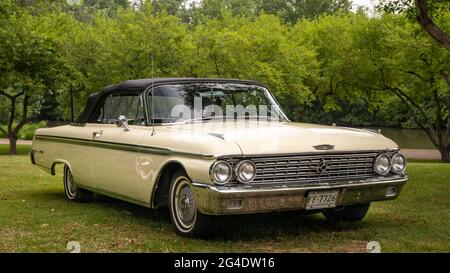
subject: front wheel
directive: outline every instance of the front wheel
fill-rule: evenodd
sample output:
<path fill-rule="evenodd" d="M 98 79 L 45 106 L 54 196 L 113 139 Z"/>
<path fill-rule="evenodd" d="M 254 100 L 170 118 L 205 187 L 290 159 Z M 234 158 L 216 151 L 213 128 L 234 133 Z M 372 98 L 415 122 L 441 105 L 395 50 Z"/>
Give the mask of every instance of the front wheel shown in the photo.
<path fill-rule="evenodd" d="M 64 188 L 65 194 L 68 200 L 79 202 L 89 202 L 92 200 L 93 196 L 93 192 L 83 189 L 79 188 L 74 182 L 73 176 L 71 171 L 69 167 L 66 165 L 64 167 L 64 177 L 63 175 Z"/>
<path fill-rule="evenodd" d="M 173 177 L 170 185 L 169 196 L 169 207 L 172 224 L 179 235 L 191 237 L 202 237 L 212 235 L 216 228 L 216 224 L 212 216 L 203 214 L 199 212 L 193 196 L 191 183 L 184 171 L 178 171 Z"/>
<path fill-rule="evenodd" d="M 336 222 L 340 221 L 349 222 L 353 222 L 362 220 L 366 215 L 369 209 L 370 205 L 370 203 L 365 203 L 367 204 L 348 205 L 341 208 L 333 209 L 325 211 L 323 213 L 326 219 L 330 221 Z"/>

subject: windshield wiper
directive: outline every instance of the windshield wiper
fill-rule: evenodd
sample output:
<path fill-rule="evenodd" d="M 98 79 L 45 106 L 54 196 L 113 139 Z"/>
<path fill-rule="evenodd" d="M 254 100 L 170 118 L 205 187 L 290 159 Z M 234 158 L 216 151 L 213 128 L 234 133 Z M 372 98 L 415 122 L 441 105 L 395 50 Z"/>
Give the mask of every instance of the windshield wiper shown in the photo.
<path fill-rule="evenodd" d="M 182 122 L 185 123 L 190 123 L 198 121 L 206 121 L 211 120 L 217 118 L 223 118 L 227 116 L 211 116 L 209 117 L 204 117 L 198 118 L 188 119 Z"/>
<path fill-rule="evenodd" d="M 210 117 L 205 117 L 189 119 L 182 122 L 185 123 L 191 123 L 199 121 L 207 121 L 215 119 L 224 119 L 237 120 L 241 119 L 256 120 L 261 120 L 261 119 L 265 120 L 276 121 L 280 121 L 283 119 L 267 116 L 239 116 L 235 117 L 231 116 L 208 116 Z"/>

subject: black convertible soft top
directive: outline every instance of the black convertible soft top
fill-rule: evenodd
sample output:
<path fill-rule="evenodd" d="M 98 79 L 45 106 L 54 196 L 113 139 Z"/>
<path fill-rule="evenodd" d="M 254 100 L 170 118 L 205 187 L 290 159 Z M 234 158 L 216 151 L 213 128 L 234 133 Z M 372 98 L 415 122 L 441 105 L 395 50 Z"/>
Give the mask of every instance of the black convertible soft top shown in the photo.
<path fill-rule="evenodd" d="M 102 91 L 95 93 L 91 94 L 88 98 L 87 103 L 83 111 L 77 119 L 76 123 L 81 124 L 88 122 L 96 109 L 99 102 L 101 102 L 104 97 L 114 92 L 144 91 L 153 84 L 155 86 L 163 84 L 190 83 L 233 83 L 250 84 L 264 86 L 256 81 L 245 80 L 229 79 L 207 78 L 152 78 L 150 79 L 144 79 L 130 80 L 122 82 L 118 84 L 112 85 L 105 87 Z"/>

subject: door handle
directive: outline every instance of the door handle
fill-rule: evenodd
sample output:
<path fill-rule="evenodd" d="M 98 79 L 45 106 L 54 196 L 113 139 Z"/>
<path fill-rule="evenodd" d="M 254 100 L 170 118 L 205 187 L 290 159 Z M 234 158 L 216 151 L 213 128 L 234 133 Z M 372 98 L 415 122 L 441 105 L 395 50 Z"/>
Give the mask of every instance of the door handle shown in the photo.
<path fill-rule="evenodd" d="M 93 137 L 94 138 L 99 137 L 103 134 L 103 130 L 98 131 L 92 133 Z"/>

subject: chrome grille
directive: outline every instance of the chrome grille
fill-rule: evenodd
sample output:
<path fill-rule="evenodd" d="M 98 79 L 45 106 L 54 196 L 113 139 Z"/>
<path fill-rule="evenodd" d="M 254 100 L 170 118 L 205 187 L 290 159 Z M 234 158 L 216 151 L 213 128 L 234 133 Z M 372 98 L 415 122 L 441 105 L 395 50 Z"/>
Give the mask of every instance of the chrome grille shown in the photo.
<path fill-rule="evenodd" d="M 363 179 L 376 176 L 373 170 L 373 163 L 378 152 L 371 152 L 369 153 L 324 154 L 304 155 L 275 156 L 265 157 L 248 157 L 256 164 L 257 170 L 256 178 L 252 182 L 252 184 L 261 183 L 289 183 L 302 182 L 307 183 L 356 179 Z M 226 158 L 233 167 L 239 160 L 239 158 Z M 324 169 L 323 173 L 319 168 Z"/>

